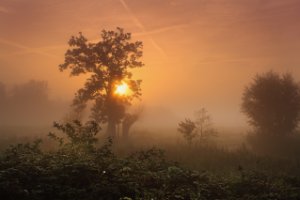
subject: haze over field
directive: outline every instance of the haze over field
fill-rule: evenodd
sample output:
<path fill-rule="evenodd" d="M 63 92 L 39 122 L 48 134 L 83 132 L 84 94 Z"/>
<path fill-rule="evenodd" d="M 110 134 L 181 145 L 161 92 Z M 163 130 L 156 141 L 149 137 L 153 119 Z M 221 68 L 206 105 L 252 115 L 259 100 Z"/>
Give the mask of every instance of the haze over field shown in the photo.
<path fill-rule="evenodd" d="M 300 194 L 300 39 L 300 0 L 0 0 L 0 200 L 49 199 L 78 199 L 161 200 L 165 199 L 198 200 L 243 200 L 247 199 L 272 200 L 300 200 Z"/>
<path fill-rule="evenodd" d="M 216 124 L 232 126 L 239 125 L 245 125 L 245 119 L 240 112 L 241 97 L 244 88 L 251 80 L 254 75 L 272 69 L 279 72 L 291 72 L 297 81 L 300 77 L 300 42 L 298 38 L 300 33 L 300 1 L 296 0 L 166 0 L 90 0 L 86 1 L 76 0 L 69 1 L 63 0 L 0 0 L 0 81 L 8 85 L 20 84 L 32 79 L 48 81 L 51 98 L 71 101 L 77 89 L 83 85 L 85 77 L 69 78 L 68 73 L 60 73 L 57 66 L 63 62 L 68 39 L 80 31 L 91 40 L 98 40 L 101 29 L 114 29 L 118 26 L 133 34 L 133 39 L 144 41 L 144 59 L 145 67 L 134 72 L 134 77 L 142 79 L 142 101 L 136 104 L 144 105 L 153 113 L 171 113 L 167 116 L 174 116 L 174 121 L 192 115 L 194 111 L 204 106 L 211 114 Z"/>

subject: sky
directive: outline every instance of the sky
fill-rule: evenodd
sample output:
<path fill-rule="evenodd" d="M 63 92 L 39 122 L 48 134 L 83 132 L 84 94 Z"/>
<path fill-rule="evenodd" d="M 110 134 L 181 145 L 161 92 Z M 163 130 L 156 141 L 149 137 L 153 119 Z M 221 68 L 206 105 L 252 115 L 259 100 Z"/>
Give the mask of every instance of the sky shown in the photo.
<path fill-rule="evenodd" d="M 55 99 L 70 100 L 78 88 L 84 84 L 84 77 L 69 77 L 68 72 L 59 72 L 58 65 L 63 63 L 68 40 L 71 36 L 81 32 L 91 41 L 96 41 L 100 39 L 100 33 L 102 29 L 111 30 L 120 27 L 133 34 L 133 40 L 144 41 L 144 59 L 145 67 L 134 71 L 134 78 L 143 79 L 142 88 L 143 92 L 142 101 L 135 104 L 155 109 L 164 113 L 168 112 L 179 118 L 191 117 L 195 110 L 206 107 L 216 124 L 229 125 L 245 124 L 245 119 L 240 111 L 242 93 L 246 85 L 250 83 L 254 75 L 271 70 L 292 73 L 296 80 L 300 80 L 300 61 L 299 57 L 300 49 L 300 0 L 294 0 L 118 0 L 0 0 L 0 81 L 9 85 L 26 82 L 31 79 L 48 81 L 50 89 L 50 96 Z"/>

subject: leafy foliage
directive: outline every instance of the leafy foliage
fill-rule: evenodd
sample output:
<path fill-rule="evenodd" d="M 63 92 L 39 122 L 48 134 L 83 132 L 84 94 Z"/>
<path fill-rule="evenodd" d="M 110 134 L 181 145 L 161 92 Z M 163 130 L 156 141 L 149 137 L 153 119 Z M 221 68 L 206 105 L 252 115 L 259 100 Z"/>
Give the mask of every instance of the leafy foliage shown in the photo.
<path fill-rule="evenodd" d="M 185 119 L 185 121 L 180 122 L 178 126 L 178 131 L 183 134 L 183 136 L 187 141 L 189 145 L 191 145 L 193 140 L 197 135 L 196 128 L 196 124 L 192 121 L 189 119 Z"/>
<path fill-rule="evenodd" d="M 54 122 L 54 127 L 65 134 L 69 141 L 66 142 L 63 137 L 59 137 L 54 133 L 51 132 L 47 135 L 51 138 L 59 142 L 60 146 L 72 147 L 78 147 L 82 149 L 93 149 L 97 141 L 97 138 L 95 137 L 100 130 L 100 126 L 94 121 L 89 121 L 83 126 L 81 122 L 77 120 L 74 120 L 73 123 L 60 124 L 56 122 Z"/>
<path fill-rule="evenodd" d="M 178 131 L 183 134 L 184 139 L 185 138 L 189 145 L 191 145 L 194 139 L 198 138 L 200 142 L 206 141 L 212 136 L 217 136 L 217 132 L 214 128 L 212 124 L 212 121 L 210 116 L 205 108 L 201 108 L 201 109 L 195 112 L 195 120 L 193 121 L 190 119 L 185 119 L 185 121 L 180 122 L 178 126 Z"/>
<path fill-rule="evenodd" d="M 299 84 L 296 83 L 290 74 L 285 74 L 281 76 L 273 71 L 261 75 L 257 75 L 252 83 L 245 90 L 243 96 L 242 111 L 246 114 L 249 119 L 249 123 L 255 127 L 260 132 L 265 134 L 284 135 L 292 133 L 298 125 L 300 118 L 300 89 Z"/>
<path fill-rule="evenodd" d="M 113 199 L 138 199 L 149 200 L 172 199 L 195 200 L 228 199 L 232 200 L 245 199 L 272 199 L 283 200 L 300 198 L 300 181 L 298 177 L 282 176 L 269 176 L 264 173 L 253 171 L 246 171 L 241 168 L 233 175 L 220 177 L 208 172 L 202 172 L 185 169 L 177 164 L 166 160 L 163 151 L 153 148 L 149 150 L 137 152 L 122 159 L 117 157 L 112 150 L 112 140 L 108 140 L 103 146 L 97 147 L 95 136 L 99 129 L 97 123 L 91 122 L 84 125 L 77 121 L 71 123 L 63 124 L 55 123 L 55 127 L 64 134 L 61 138 L 53 132 L 49 136 L 60 143 L 58 149 L 49 152 L 41 150 L 40 141 L 12 146 L 0 155 L 0 195 L 2 199 L 66 199 Z"/>
<path fill-rule="evenodd" d="M 214 128 L 212 122 L 211 116 L 209 115 L 207 110 L 205 108 L 201 108 L 201 109 L 195 112 L 195 123 L 197 127 L 198 135 L 199 133 L 200 141 L 208 140 L 207 139 L 212 136 L 217 136 L 217 132 Z"/>

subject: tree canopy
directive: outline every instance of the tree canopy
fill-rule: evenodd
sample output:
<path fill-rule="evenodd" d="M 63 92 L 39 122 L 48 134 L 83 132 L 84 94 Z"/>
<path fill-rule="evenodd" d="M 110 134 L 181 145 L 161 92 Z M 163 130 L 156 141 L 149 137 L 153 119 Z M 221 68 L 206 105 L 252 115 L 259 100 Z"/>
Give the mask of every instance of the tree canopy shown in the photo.
<path fill-rule="evenodd" d="M 98 122 L 103 123 L 108 123 L 108 133 L 112 136 L 114 136 L 116 131 L 116 126 L 126 114 L 125 109 L 126 105 L 130 105 L 132 100 L 141 96 L 141 90 L 140 86 L 141 80 L 132 80 L 132 74 L 129 69 L 142 67 L 144 65 L 140 60 L 143 54 L 142 47 L 143 47 L 142 42 L 138 41 L 132 42 L 130 33 L 126 33 L 122 28 L 118 28 L 114 31 L 109 31 L 103 30 L 100 36 L 101 38 L 99 42 L 88 42 L 87 38 L 81 33 L 77 36 L 72 36 L 68 43 L 70 47 L 65 54 L 65 62 L 58 67 L 62 71 L 67 69 L 71 69 L 70 76 L 78 76 L 82 74 L 90 74 L 90 77 L 87 79 L 83 88 L 79 89 L 74 98 L 73 104 L 77 112 L 82 111 L 86 106 L 88 101 L 93 101 L 91 117 Z M 119 95 L 115 93 L 116 88 L 120 84 L 125 82 L 130 90 L 130 95 Z"/>
<path fill-rule="evenodd" d="M 178 129 L 177 129 L 183 136 L 189 145 L 191 145 L 194 139 L 198 137 L 199 141 L 199 142 L 203 142 L 213 136 L 217 136 L 217 131 L 214 129 L 211 117 L 208 113 L 208 112 L 205 108 L 201 108 L 195 112 L 195 118 L 194 120 L 188 119 L 186 119 L 178 124 Z"/>
<path fill-rule="evenodd" d="M 271 71 L 264 74 L 256 75 L 252 83 L 244 89 L 242 101 L 242 111 L 247 115 L 250 124 L 254 126 L 258 131 L 267 134 L 276 134 L 283 135 L 291 133 L 294 131 L 298 124 L 300 119 L 300 88 L 299 84 L 295 82 L 292 76 L 288 73 L 281 75 Z"/>
<path fill-rule="evenodd" d="M 197 136 L 196 125 L 193 121 L 189 119 L 185 119 L 185 121 L 181 121 L 178 125 L 178 131 L 183 134 L 183 136 L 186 140 L 189 145 L 191 145 L 194 138 Z"/>

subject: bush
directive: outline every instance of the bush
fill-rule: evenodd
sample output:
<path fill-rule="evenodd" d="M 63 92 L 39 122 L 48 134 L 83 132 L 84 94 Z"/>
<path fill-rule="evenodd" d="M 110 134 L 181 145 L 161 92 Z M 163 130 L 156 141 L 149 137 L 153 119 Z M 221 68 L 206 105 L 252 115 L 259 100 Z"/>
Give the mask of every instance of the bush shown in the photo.
<path fill-rule="evenodd" d="M 91 123 L 84 125 L 78 122 L 54 125 L 64 133 L 66 137 L 59 137 L 52 132 L 49 136 L 59 142 L 59 148 L 49 152 L 40 150 L 40 140 L 30 144 L 21 144 L 12 146 L 2 153 L 0 159 L 0 193 L 1 199 L 11 199 L 15 200 L 22 199 L 58 199 L 82 199 L 86 200 L 93 199 L 117 200 L 121 199 L 125 200 L 136 199 L 150 200 L 171 199 L 195 200 L 232 199 L 272 199 L 283 200 L 300 198 L 300 180 L 296 177 L 271 177 L 267 175 L 241 169 L 235 176 L 222 177 L 206 172 L 202 172 L 185 169 L 177 164 L 166 160 L 163 151 L 155 148 L 145 151 L 137 152 L 123 159 L 117 157 L 111 150 L 113 143 L 110 139 L 101 147 L 96 146 L 95 135 L 98 131 L 97 124 Z"/>

